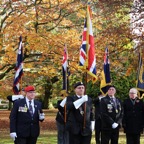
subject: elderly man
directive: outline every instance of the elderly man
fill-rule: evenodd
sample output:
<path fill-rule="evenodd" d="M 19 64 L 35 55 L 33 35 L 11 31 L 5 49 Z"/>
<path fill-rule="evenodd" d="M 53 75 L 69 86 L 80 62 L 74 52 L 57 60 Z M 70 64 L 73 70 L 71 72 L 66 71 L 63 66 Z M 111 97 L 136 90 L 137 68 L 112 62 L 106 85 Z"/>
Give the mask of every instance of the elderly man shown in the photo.
<path fill-rule="evenodd" d="M 39 135 L 40 129 L 39 125 L 39 121 L 43 121 L 44 119 L 44 114 L 42 111 L 42 107 L 40 102 L 36 100 L 35 99 L 36 94 L 35 93 L 35 88 L 32 86 L 27 86 L 25 89 L 26 97 L 22 99 L 16 100 L 14 103 L 14 105 L 10 115 L 10 137 L 13 139 L 15 144 L 36 144 L 37 138 Z"/>
<path fill-rule="evenodd" d="M 143 133 L 144 121 L 144 105 L 143 101 L 138 98 L 137 93 L 137 89 L 135 88 L 131 88 L 129 91 L 129 98 L 128 98 L 125 100 L 124 101 L 123 108 L 124 106 L 124 115 L 122 123 L 123 125 L 124 131 L 126 134 L 126 136 L 127 144 L 140 144 L 140 136 L 142 131 Z"/>
<path fill-rule="evenodd" d="M 106 96 L 103 99 L 102 97 L 100 105 L 101 107 L 101 117 L 102 125 L 101 140 L 101 144 L 109 144 L 110 140 L 111 142 L 111 144 L 118 144 L 119 132 L 120 125 L 122 120 L 123 111 L 122 110 L 122 105 L 120 99 L 116 98 L 115 96 L 116 90 L 114 86 L 112 85 L 108 87 L 108 91 Z"/>
<path fill-rule="evenodd" d="M 85 87 L 83 83 L 81 82 L 77 82 L 74 86 L 75 95 L 67 97 L 67 101 L 66 105 L 68 112 L 69 110 L 69 115 L 67 120 L 67 124 L 69 129 L 69 132 L 70 144 L 90 144 L 92 135 L 92 131 L 94 130 L 94 119 L 92 109 L 92 99 L 83 93 L 85 93 Z"/>

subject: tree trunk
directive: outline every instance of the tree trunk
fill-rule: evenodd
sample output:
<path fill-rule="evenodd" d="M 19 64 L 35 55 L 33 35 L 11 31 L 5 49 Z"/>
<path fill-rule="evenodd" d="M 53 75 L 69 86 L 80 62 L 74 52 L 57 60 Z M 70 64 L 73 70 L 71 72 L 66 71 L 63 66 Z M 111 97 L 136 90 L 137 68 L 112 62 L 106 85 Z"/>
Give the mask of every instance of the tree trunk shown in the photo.
<path fill-rule="evenodd" d="M 51 97 L 52 91 L 52 87 L 53 83 L 57 82 L 58 80 L 57 76 L 56 76 L 51 79 L 47 78 L 46 83 L 45 87 L 44 85 L 45 90 L 45 94 L 42 104 L 43 102 L 43 108 L 45 109 L 49 108 L 49 104 Z"/>

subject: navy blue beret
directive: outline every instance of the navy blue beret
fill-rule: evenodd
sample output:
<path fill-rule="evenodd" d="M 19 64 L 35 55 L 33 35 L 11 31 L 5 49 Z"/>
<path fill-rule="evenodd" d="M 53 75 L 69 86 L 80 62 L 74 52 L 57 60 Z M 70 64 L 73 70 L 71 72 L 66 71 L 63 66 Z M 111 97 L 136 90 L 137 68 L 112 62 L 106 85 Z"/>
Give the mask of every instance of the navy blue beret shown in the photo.
<path fill-rule="evenodd" d="M 75 88 L 82 85 L 84 86 L 83 82 L 78 82 L 74 85 L 74 89 Z"/>

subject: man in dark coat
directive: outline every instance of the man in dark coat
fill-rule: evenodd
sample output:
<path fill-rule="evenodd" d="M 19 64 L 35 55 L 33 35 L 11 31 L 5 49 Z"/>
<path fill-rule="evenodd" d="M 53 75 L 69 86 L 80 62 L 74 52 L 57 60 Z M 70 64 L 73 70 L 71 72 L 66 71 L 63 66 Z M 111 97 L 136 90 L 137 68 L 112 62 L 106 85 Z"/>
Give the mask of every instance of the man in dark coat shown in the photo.
<path fill-rule="evenodd" d="M 115 96 L 116 90 L 114 86 L 112 85 L 110 86 L 109 86 L 107 94 L 104 98 L 101 99 L 101 115 L 102 125 L 101 140 L 101 144 L 109 144 L 110 140 L 111 142 L 111 144 L 118 144 L 119 132 L 119 130 L 122 120 L 123 113 L 122 106 L 120 99 L 116 98 Z"/>
<path fill-rule="evenodd" d="M 100 103 L 102 98 L 104 97 L 101 92 L 98 94 L 98 97 L 94 99 L 95 114 L 95 138 L 96 144 L 101 144 L 101 138 L 100 140 L 101 136 L 101 118 Z"/>
<path fill-rule="evenodd" d="M 129 91 L 129 98 L 128 98 L 125 100 L 124 101 L 123 108 L 124 106 L 124 115 L 122 123 L 123 125 L 124 131 L 126 134 L 126 136 L 127 144 L 140 144 L 140 138 L 142 131 L 143 133 L 144 121 L 144 105 L 143 101 L 138 98 L 137 95 L 137 89 L 135 88 L 131 88 Z"/>
<path fill-rule="evenodd" d="M 43 121 L 44 119 L 44 114 L 42 111 L 41 103 L 39 101 L 35 100 L 34 101 L 35 95 L 35 88 L 32 86 L 28 86 L 25 88 L 26 96 L 26 97 L 22 99 L 14 101 L 14 105 L 10 115 L 10 136 L 14 141 L 15 144 L 36 144 L 37 138 L 38 137 L 40 132 L 39 121 Z"/>
<path fill-rule="evenodd" d="M 68 120 L 67 121 L 67 125 L 69 129 L 70 144 L 90 144 L 92 135 L 92 131 L 94 130 L 94 119 L 92 109 L 92 99 L 86 95 L 84 95 L 85 89 L 85 87 L 83 83 L 81 82 L 79 82 L 74 85 L 75 95 L 73 96 L 69 96 L 67 97 L 67 101 L 66 105 L 67 109 L 69 112 Z"/>

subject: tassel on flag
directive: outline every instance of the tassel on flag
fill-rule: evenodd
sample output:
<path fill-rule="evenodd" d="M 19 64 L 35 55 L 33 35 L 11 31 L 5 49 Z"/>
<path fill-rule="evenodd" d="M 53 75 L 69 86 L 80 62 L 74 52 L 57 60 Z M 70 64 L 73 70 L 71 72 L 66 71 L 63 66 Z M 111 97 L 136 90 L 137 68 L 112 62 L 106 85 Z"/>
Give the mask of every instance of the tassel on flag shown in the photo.
<path fill-rule="evenodd" d="M 105 94 L 106 96 L 107 90 L 107 86 L 110 85 L 111 85 L 110 70 L 109 62 L 109 58 L 107 57 L 109 57 L 108 48 L 106 48 L 105 51 L 104 60 L 104 64 L 103 69 L 101 73 L 102 79 L 100 85 L 100 90 L 104 96 Z"/>
<path fill-rule="evenodd" d="M 87 17 L 85 21 L 83 34 L 82 37 L 82 44 L 80 50 L 80 64 L 79 62 L 80 68 L 81 68 L 86 70 L 88 74 L 92 76 L 93 78 L 93 82 L 95 82 L 97 78 L 96 75 L 96 60 L 95 56 L 94 41 L 93 33 L 92 28 L 92 23 L 90 13 L 90 8 L 88 5 L 87 10 Z"/>
<path fill-rule="evenodd" d="M 14 79 L 13 88 L 13 90 L 14 94 L 18 95 L 20 90 L 20 81 L 23 74 L 23 55 L 22 42 L 22 38 L 20 35 L 19 41 L 20 39 L 19 44 L 17 58 L 17 60 L 15 69 L 16 71 Z"/>

